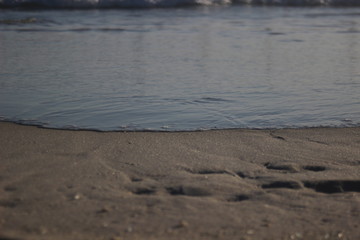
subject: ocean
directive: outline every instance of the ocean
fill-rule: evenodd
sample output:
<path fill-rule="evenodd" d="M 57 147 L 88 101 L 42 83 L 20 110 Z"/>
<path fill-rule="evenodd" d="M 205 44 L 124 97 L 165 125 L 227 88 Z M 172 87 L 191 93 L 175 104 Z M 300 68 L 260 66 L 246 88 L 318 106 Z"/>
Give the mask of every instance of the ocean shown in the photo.
<path fill-rule="evenodd" d="M 237 1 L 185 0 L 87 0 L 81 1 L 51 0 L 0 0 L 0 120 L 39 125 L 50 128 L 81 129 L 94 129 L 102 131 L 178 131 L 239 128 L 267 128 L 340 127 L 360 126 L 360 0 L 247 0 Z"/>

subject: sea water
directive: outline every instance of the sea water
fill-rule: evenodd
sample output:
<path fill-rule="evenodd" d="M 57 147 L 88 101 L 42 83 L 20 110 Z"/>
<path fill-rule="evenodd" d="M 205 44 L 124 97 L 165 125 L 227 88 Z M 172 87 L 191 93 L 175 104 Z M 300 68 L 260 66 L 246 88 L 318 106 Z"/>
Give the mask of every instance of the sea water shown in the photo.
<path fill-rule="evenodd" d="M 237 128 L 268 128 L 334 126 L 360 126 L 360 8 L 356 7 L 357 1 L 282 1 L 299 6 L 280 6 L 232 4 L 228 1 L 145 1 L 63 1 L 22 1 L 0 0 L 0 59 L 0 120 L 40 125 L 53 128 L 71 128 L 109 130 L 164 130 L 168 131 Z M 262 1 L 279 5 L 281 1 Z M 351 7 L 333 7 L 341 3 Z M 326 6 L 307 6 L 313 4 Z"/>

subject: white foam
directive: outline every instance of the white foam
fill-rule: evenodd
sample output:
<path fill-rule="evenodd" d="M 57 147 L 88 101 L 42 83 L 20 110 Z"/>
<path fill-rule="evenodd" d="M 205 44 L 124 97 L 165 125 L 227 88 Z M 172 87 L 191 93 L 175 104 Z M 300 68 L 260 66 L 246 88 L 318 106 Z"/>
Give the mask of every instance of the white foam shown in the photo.
<path fill-rule="evenodd" d="M 350 6 L 360 5 L 360 1 L 356 0 L 234 0 L 233 2 L 235 3 L 252 4 L 275 5 L 296 5 L 300 6 L 302 5 L 306 6 L 311 5 L 352 5 Z"/>
<path fill-rule="evenodd" d="M 339 5 L 360 6 L 360 0 L 0 0 L 0 6 L 7 7 L 19 7 L 34 6 L 54 8 L 115 8 L 138 7 L 144 8 L 153 7 L 174 7 L 188 5 L 207 5 L 230 4 L 240 4 L 273 5 Z"/>
<path fill-rule="evenodd" d="M 231 2 L 231 0 L 0 0 L 0 4 L 6 7 L 31 6 L 36 6 L 58 8 L 56 7 L 76 8 L 80 8 L 84 7 L 93 8 L 124 7 L 163 7 L 172 7 L 188 5 L 204 5 L 223 4 L 227 4 Z"/>

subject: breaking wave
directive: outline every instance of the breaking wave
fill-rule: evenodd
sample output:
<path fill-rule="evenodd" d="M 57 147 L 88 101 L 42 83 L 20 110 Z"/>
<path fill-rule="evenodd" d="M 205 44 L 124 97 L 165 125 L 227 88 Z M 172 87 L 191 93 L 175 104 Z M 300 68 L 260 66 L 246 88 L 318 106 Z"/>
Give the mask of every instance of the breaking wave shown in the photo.
<path fill-rule="evenodd" d="M 360 6 L 360 0 L 0 0 L 0 7 L 5 8 L 79 8 L 140 8 L 163 7 L 177 7 L 186 6 L 209 5 L 222 5 L 237 4 L 260 5 L 298 6 Z"/>

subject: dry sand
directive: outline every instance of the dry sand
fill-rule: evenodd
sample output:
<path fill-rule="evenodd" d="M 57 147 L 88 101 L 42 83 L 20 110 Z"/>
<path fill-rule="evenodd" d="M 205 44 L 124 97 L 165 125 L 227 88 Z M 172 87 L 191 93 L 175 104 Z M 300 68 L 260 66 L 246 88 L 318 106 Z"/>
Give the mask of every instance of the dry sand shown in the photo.
<path fill-rule="evenodd" d="M 360 239 L 360 128 L 324 128 L 281 130 L 230 130 L 174 133 L 134 132 L 130 133 L 52 130 L 0 122 L 0 239 L 84 239 L 88 240 L 107 239 L 261 239 Z"/>

